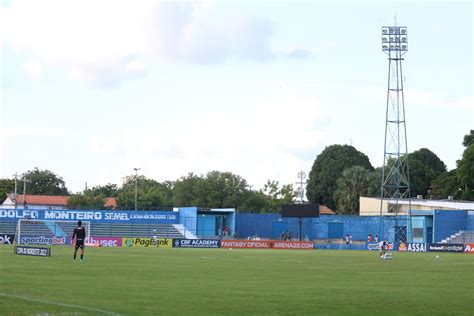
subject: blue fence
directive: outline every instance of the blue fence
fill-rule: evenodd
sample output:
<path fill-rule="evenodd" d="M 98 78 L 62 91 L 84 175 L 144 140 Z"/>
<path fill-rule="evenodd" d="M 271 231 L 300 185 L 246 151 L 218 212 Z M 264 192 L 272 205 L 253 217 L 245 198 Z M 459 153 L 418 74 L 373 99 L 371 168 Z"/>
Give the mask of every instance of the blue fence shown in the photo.
<path fill-rule="evenodd" d="M 374 237 L 382 232 L 378 238 L 393 242 L 402 240 L 398 234 L 399 228 L 407 229 L 407 222 L 405 217 L 386 216 L 381 219 L 377 216 L 361 216 L 323 215 L 318 218 L 304 218 L 301 223 L 301 237 L 299 218 L 283 218 L 278 214 L 223 213 L 216 210 L 204 214 L 194 207 L 189 208 L 179 208 L 179 212 L 171 211 L 114 211 L 94 210 L 90 211 L 80 210 L 0 210 L 0 223 L 6 223 L 7 230 L 0 233 L 12 233 L 16 220 L 23 218 L 34 218 L 42 220 L 81 220 L 109 224 L 112 232 L 114 224 L 146 225 L 169 224 L 183 224 L 186 234 L 189 232 L 201 238 L 210 237 L 229 237 L 245 239 L 258 237 L 268 239 L 282 239 L 287 238 L 291 235 L 290 239 L 315 240 L 325 240 L 344 239 L 346 235 L 351 235 L 354 242 L 366 241 L 369 234 Z M 474 232 L 474 212 L 462 211 L 449 211 L 437 210 L 424 213 L 412 218 L 413 242 L 438 243 L 461 231 Z M 470 239 L 472 235 L 464 235 Z"/>
<path fill-rule="evenodd" d="M 344 239 L 346 235 L 351 235 L 354 241 L 366 241 L 370 233 L 374 237 L 379 234 L 380 224 L 384 235 L 394 236 L 386 239 L 395 239 L 395 226 L 405 226 L 407 221 L 403 218 L 385 217 L 381 221 L 379 216 L 368 216 L 364 217 L 356 216 L 332 215 L 323 215 L 318 218 L 305 218 L 302 220 L 301 239 L 315 240 L 320 239 Z M 262 238 L 275 239 L 280 239 L 283 232 L 290 232 L 293 239 L 299 239 L 299 218 L 282 218 L 277 214 L 246 214 L 236 213 L 236 232 L 240 238 L 251 238 L 255 236 Z"/>

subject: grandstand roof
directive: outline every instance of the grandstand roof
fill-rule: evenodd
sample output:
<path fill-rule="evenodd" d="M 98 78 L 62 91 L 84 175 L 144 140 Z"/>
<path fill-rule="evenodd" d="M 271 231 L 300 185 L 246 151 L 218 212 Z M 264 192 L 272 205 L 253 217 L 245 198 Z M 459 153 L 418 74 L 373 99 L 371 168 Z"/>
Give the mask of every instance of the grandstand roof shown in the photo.
<path fill-rule="evenodd" d="M 35 205 L 51 205 L 66 206 L 68 201 L 68 196 L 62 196 L 40 195 L 30 195 L 28 193 L 25 197 L 26 203 L 30 205 L 34 204 Z M 23 194 L 18 194 L 16 199 L 18 204 L 23 204 L 24 202 L 24 198 Z M 7 196 L 13 200 L 14 200 L 14 194 L 10 194 Z"/>
<path fill-rule="evenodd" d="M 31 205 L 59 206 L 66 207 L 68 202 L 68 196 L 39 195 L 32 195 L 26 194 L 25 196 L 26 204 Z M 115 198 L 107 198 L 103 206 L 106 207 L 116 208 L 117 202 Z M 7 199 L 3 204 L 8 204 L 15 201 L 14 194 L 7 194 Z M 24 202 L 23 198 L 23 194 L 17 194 L 16 204 L 23 204 Z"/>
<path fill-rule="evenodd" d="M 332 210 L 326 206 L 324 205 L 320 205 L 320 214 L 323 215 L 335 215 L 336 213 Z"/>

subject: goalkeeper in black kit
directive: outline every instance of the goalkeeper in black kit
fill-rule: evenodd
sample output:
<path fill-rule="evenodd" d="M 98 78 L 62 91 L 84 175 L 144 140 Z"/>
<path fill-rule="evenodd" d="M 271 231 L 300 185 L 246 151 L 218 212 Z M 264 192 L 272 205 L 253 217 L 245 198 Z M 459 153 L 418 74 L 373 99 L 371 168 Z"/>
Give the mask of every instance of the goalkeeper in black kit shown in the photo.
<path fill-rule="evenodd" d="M 82 227 L 82 222 L 78 221 L 77 225 L 78 225 L 74 230 L 71 241 L 73 242 L 75 238 L 75 249 L 74 253 L 73 260 L 76 260 L 76 257 L 78 249 L 81 248 L 81 252 L 80 261 L 83 261 L 84 251 L 84 246 L 86 235 L 86 231 L 84 227 Z"/>

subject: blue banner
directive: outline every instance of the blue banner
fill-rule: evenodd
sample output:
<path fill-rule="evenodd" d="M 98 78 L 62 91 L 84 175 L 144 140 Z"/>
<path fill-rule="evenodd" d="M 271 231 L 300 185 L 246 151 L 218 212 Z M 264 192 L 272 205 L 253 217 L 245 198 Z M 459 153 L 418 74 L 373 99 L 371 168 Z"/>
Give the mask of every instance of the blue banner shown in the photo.
<path fill-rule="evenodd" d="M 176 212 L 170 211 L 109 211 L 94 210 L 90 211 L 80 210 L 0 210 L 0 221 L 16 221 L 20 219 L 57 220 L 70 220 L 74 221 L 78 220 L 94 222 L 110 222 L 136 224 L 158 223 L 165 224 L 173 224 L 178 223 L 178 217 Z"/>
<path fill-rule="evenodd" d="M 220 240 L 214 239 L 173 239 L 173 247 L 178 248 L 220 248 Z"/>
<path fill-rule="evenodd" d="M 407 245 L 407 249 L 405 250 L 412 252 L 426 252 L 427 250 L 427 244 L 425 243 L 408 243 Z"/>

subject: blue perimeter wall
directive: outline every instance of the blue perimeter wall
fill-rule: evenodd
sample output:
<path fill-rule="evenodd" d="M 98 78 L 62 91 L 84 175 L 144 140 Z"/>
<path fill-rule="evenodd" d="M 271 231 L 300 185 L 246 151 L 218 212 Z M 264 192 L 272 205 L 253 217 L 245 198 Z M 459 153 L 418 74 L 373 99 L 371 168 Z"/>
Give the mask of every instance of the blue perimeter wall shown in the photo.
<path fill-rule="evenodd" d="M 303 239 L 307 236 L 309 240 L 320 239 L 330 239 L 330 227 L 338 227 L 340 238 L 350 233 L 354 240 L 361 240 L 366 241 L 368 234 L 377 235 L 379 231 L 380 217 L 376 216 L 366 216 L 362 217 L 358 216 L 338 215 L 323 215 L 318 218 L 309 218 L 303 219 L 302 228 L 302 233 Z M 236 230 L 239 238 L 245 238 L 255 236 L 262 238 L 279 238 L 282 229 L 291 232 L 293 238 L 297 238 L 299 231 L 299 223 L 297 218 L 283 218 L 278 214 L 258 214 L 236 213 Z M 391 232 L 396 222 L 394 217 L 385 217 L 382 221 L 382 232 Z M 406 225 L 406 219 L 398 219 L 398 225 Z"/>
<path fill-rule="evenodd" d="M 433 217 L 434 227 L 434 233 L 433 231 L 434 238 L 434 242 L 440 242 L 444 239 L 460 231 L 468 230 L 468 211 L 444 211 L 436 210 Z M 474 217 L 470 220 L 473 221 Z"/>

